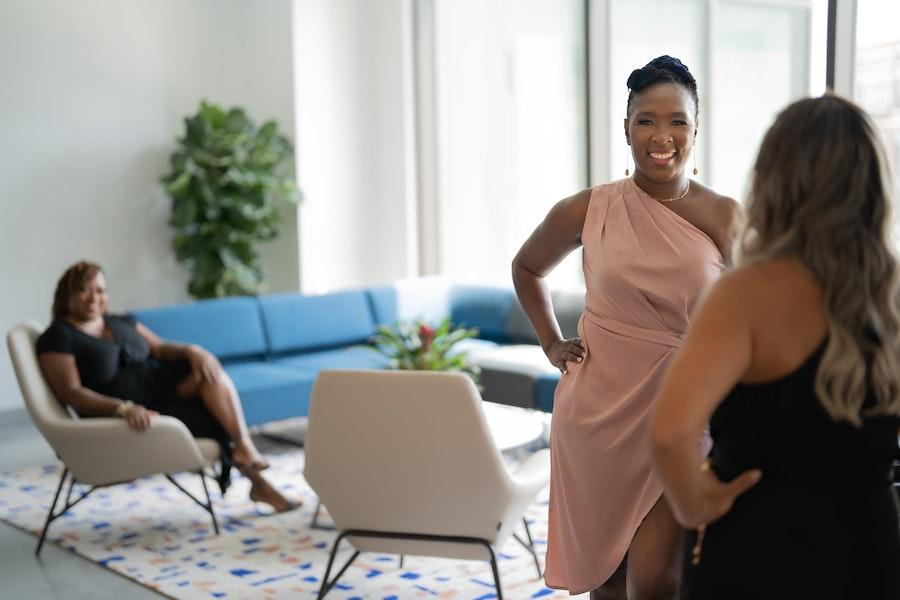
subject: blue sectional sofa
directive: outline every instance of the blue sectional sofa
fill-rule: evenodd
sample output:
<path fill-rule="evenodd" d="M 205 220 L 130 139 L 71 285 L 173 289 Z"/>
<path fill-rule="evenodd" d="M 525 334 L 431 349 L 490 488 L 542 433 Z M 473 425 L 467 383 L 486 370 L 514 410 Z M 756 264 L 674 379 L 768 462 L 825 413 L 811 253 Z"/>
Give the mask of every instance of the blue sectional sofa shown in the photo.
<path fill-rule="evenodd" d="M 425 278 L 398 282 L 382 286 L 317 295 L 281 294 L 209 300 L 131 311 L 136 318 L 163 338 L 200 344 L 217 355 L 238 389 L 249 426 L 307 414 L 310 392 L 318 371 L 329 368 L 386 368 L 387 362 L 381 355 L 361 345 L 375 333 L 376 325 L 420 318 L 435 324 L 448 314 L 454 323 L 479 328 L 480 338 L 462 341 L 474 362 L 482 366 L 483 397 L 487 400 L 549 411 L 559 374 L 547 363 L 511 288 L 454 285 L 440 279 Z M 573 335 L 582 303 L 578 294 L 559 312 L 564 334 Z"/>

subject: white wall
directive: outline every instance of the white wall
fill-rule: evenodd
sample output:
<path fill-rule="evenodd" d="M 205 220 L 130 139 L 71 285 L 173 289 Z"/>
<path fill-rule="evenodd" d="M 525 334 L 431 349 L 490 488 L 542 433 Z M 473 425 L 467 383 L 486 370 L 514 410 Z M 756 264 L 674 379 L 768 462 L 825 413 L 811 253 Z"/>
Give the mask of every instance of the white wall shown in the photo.
<path fill-rule="evenodd" d="M 411 0 L 294 0 L 294 47 L 297 78 L 295 90 L 298 143 L 298 172 L 306 198 L 300 210 L 301 286 L 304 292 L 318 292 L 387 281 L 417 274 L 415 211 L 409 208 L 415 195 L 413 166 L 411 86 L 408 48 Z"/>
<path fill-rule="evenodd" d="M 293 138 L 292 6 L 290 0 L 4 0 L 0 5 L 0 264 L 4 292 L 0 297 L 0 333 L 29 315 L 47 322 L 53 287 L 62 270 L 77 259 L 88 258 L 102 263 L 108 272 L 112 311 L 186 300 L 186 276 L 170 250 L 171 231 L 166 222 L 170 205 L 158 183 L 185 115 L 193 112 L 202 97 L 226 105 L 242 105 L 255 120 L 277 118 L 283 131 Z M 296 209 L 288 209 L 281 238 L 265 248 L 262 258 L 271 275 L 270 291 L 296 290 L 299 286 Z M 0 410 L 22 407 L 4 343 L 0 360 Z"/>

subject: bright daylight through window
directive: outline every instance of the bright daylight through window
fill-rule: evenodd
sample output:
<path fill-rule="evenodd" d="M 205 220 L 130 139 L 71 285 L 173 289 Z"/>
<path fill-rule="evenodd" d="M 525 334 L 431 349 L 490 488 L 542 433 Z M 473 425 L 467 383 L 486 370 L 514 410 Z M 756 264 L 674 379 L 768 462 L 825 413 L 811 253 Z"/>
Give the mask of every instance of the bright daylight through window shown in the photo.
<path fill-rule="evenodd" d="M 510 260 L 523 241 L 555 202 L 585 187 L 624 177 L 626 149 L 623 131 L 628 73 L 660 54 L 681 57 L 698 80 L 700 105 L 697 163 L 699 181 L 742 201 L 759 142 L 778 111 L 794 99 L 825 92 L 828 0 L 613 0 L 587 3 L 573 0 L 437 0 L 433 1 L 433 56 L 436 183 L 437 271 L 454 278 L 508 284 Z M 894 63 L 887 62 L 871 101 L 887 104 L 898 114 L 878 113 L 891 120 L 897 146 L 900 142 L 900 110 L 886 98 L 900 98 L 900 79 L 894 80 Z M 588 114 L 603 123 L 608 165 L 588 165 Z M 581 287 L 580 253 L 575 253 L 548 278 L 552 287 Z M 608 97 L 587 99 L 590 79 L 608 76 Z M 594 53 L 586 45 L 587 19 L 592 21 L 590 44 L 608 44 L 608 53 Z M 603 181 L 588 181 L 588 171 L 606 174 Z M 594 20 L 588 12 L 606 9 L 605 19 Z M 587 56 L 603 56 L 604 65 L 588 64 Z M 900 55 L 899 45 L 890 47 L 891 57 Z"/>

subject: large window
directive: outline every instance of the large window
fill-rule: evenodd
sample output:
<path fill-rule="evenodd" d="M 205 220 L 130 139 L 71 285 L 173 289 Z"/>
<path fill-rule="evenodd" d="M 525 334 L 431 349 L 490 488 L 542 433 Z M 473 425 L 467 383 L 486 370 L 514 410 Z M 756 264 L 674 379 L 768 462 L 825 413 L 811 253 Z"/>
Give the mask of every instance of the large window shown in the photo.
<path fill-rule="evenodd" d="M 881 134 L 893 179 L 895 198 L 900 192 L 900 123 L 900 31 L 897 27 L 900 17 L 900 3 L 869 0 L 858 0 L 856 21 L 855 98 L 860 105 L 869 112 Z M 895 224 L 894 231 L 895 243 L 900 241 L 900 231 Z M 897 223 L 897 210 L 895 206 L 895 223 Z"/>
<path fill-rule="evenodd" d="M 420 150 L 430 163 L 419 171 L 431 178 L 422 188 L 424 272 L 436 272 L 463 279 L 509 283 L 509 263 L 519 246 L 555 202 L 585 187 L 624 176 L 626 150 L 623 128 L 627 95 L 625 83 L 631 70 L 664 53 L 679 57 L 689 66 L 699 83 L 700 106 L 697 160 L 700 181 L 736 199 L 743 199 L 760 140 L 778 110 L 796 98 L 824 93 L 828 0 L 495 0 L 420 0 L 416 6 L 428 8 L 427 77 L 419 79 L 420 120 L 434 133 Z M 575 252 L 550 276 L 551 287 L 581 286 L 580 254 Z M 891 79 L 871 94 L 900 94 L 900 79 Z M 600 180 L 590 182 L 588 171 Z"/>
<path fill-rule="evenodd" d="M 825 88 L 827 0 L 612 0 L 610 16 L 611 45 L 610 60 L 611 86 L 610 119 L 612 129 L 610 170 L 615 178 L 623 172 L 626 148 L 621 130 L 627 96 L 625 82 L 631 70 L 662 54 L 677 56 L 687 64 L 697 80 L 701 102 L 697 151 L 698 179 L 721 193 L 742 199 L 761 138 L 777 112 L 792 100 L 808 95 L 821 94 Z"/>
<path fill-rule="evenodd" d="M 423 239 L 436 250 L 437 271 L 455 278 L 505 284 L 510 282 L 510 261 L 521 244 L 555 202 L 587 186 L 587 171 L 585 29 L 584 1 L 578 0 L 437 0 L 433 2 L 434 109 L 436 182 L 437 239 Z M 581 261 L 573 255 L 555 272 L 553 281 L 560 285 L 578 285 Z"/>

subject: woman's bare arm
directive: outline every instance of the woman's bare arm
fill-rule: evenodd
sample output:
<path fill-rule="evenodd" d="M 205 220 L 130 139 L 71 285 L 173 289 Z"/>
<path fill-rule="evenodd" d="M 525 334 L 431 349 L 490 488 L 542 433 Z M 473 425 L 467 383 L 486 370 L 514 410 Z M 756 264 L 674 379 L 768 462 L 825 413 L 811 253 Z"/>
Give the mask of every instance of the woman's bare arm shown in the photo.
<path fill-rule="evenodd" d="M 44 352 L 39 355 L 39 363 L 46 379 L 57 399 L 84 415 L 101 416 L 117 416 L 117 411 L 127 400 L 104 395 L 83 386 L 77 368 L 75 358 L 72 354 L 59 352 Z M 130 411 L 123 415 L 131 427 L 138 430 L 146 429 L 150 423 L 150 417 L 158 413 L 149 411 L 138 405 L 134 405 Z"/>
<path fill-rule="evenodd" d="M 746 299 L 748 291 L 736 272 L 723 277 L 712 289 L 696 314 L 685 344 L 671 365 L 655 403 L 651 432 L 651 439 L 654 462 L 677 520 L 684 526 L 693 528 L 716 520 L 729 510 L 736 496 L 755 484 L 760 474 L 756 471 L 747 471 L 729 484 L 720 483 L 713 472 L 701 469 L 703 461 L 699 451 L 699 440 L 713 413 L 729 390 L 739 381 L 751 364 L 753 343 Z"/>
<path fill-rule="evenodd" d="M 520 303 L 535 329 L 541 345 L 553 365 L 566 373 L 566 361 L 580 361 L 584 354 L 580 339 L 564 340 L 553 310 L 550 294 L 544 278 L 569 254 L 581 245 L 581 235 L 592 189 L 586 189 L 557 203 L 522 246 L 512 263 L 512 278 Z"/>
<path fill-rule="evenodd" d="M 169 361 L 186 360 L 190 363 L 194 378 L 199 381 L 217 382 L 222 367 L 217 358 L 211 353 L 199 345 L 193 344 L 185 344 L 174 342 L 161 338 L 141 323 L 136 323 L 136 330 L 149 345 L 151 356 L 160 361 L 165 362 Z"/>

